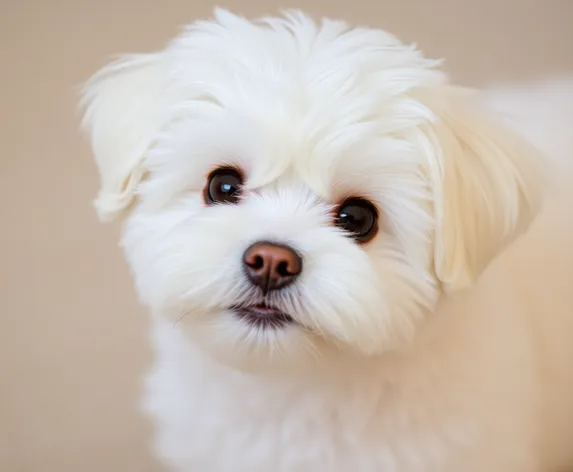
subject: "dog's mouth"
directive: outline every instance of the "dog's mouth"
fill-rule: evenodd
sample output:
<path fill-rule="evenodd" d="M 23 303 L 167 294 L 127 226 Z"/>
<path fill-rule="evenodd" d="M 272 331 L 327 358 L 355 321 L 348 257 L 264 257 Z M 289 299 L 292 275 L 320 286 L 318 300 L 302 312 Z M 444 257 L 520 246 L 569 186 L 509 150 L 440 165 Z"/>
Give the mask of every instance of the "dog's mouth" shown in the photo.
<path fill-rule="evenodd" d="M 251 326 L 260 329 L 280 329 L 290 324 L 294 324 L 295 320 L 290 315 L 267 303 L 263 302 L 264 303 L 252 304 L 245 304 L 234 306 L 231 309 L 237 317 Z"/>

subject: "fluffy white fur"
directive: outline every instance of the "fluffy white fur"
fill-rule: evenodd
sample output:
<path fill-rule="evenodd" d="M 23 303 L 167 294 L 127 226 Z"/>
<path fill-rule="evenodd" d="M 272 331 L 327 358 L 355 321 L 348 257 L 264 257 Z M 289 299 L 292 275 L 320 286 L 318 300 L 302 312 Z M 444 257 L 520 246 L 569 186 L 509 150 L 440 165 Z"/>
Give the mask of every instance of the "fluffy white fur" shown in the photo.
<path fill-rule="evenodd" d="M 547 181 L 571 184 L 570 129 L 573 116 L 573 84 L 565 82 L 493 90 L 484 96 L 452 86 L 438 64 L 383 31 L 350 27 L 335 21 L 314 22 L 300 12 L 253 22 L 218 9 L 213 21 L 196 22 L 160 52 L 125 57 L 101 70 L 85 87 L 85 121 L 102 181 L 96 207 L 102 219 L 124 218 L 123 244 L 141 299 L 152 310 L 157 361 L 147 383 L 145 409 L 156 420 L 156 452 L 172 471 L 543 472 L 557 472 L 573 465 L 573 257 L 569 251 L 573 235 L 572 191 L 547 194 L 546 207 L 530 229 L 541 205 Z M 257 240 L 273 240 L 291 245 L 304 256 L 304 271 L 296 284 L 270 297 L 301 324 L 281 329 L 255 330 L 228 311 L 238 301 L 261 298 L 242 274 L 241 259 L 244 249 Z M 362 247 L 332 224 L 332 207 L 350 195 L 374 201 L 381 215 L 379 234 Z M 248 177 L 240 204 L 206 206 L 201 195 L 209 171 L 227 163 L 241 168 Z M 522 131 L 551 156 L 542 158 L 518 134 Z M 541 174 L 559 164 L 559 172 Z M 516 112 L 523 125 L 507 113 Z"/>

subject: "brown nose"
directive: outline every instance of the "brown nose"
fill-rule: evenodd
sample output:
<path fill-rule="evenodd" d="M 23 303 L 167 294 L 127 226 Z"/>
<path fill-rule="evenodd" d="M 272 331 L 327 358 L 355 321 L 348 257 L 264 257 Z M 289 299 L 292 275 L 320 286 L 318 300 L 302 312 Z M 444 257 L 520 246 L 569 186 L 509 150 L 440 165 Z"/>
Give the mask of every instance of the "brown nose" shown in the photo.
<path fill-rule="evenodd" d="M 263 289 L 265 293 L 283 288 L 292 283 L 301 272 L 302 268 L 302 259 L 291 247 L 265 242 L 257 242 L 249 247 L 245 252 L 243 258 L 243 262 L 246 274 L 253 284 Z"/>

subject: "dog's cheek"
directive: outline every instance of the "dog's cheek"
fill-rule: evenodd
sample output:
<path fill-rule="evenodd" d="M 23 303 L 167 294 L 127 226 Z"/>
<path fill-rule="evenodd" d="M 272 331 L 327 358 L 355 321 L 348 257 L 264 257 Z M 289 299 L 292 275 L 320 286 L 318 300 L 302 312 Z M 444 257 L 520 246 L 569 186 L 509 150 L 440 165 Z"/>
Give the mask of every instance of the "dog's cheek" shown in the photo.
<path fill-rule="evenodd" d="M 156 213 L 134 213 L 124 226 L 122 242 L 128 262 L 131 267 L 139 297 L 143 303 L 154 311 L 164 315 L 177 317 L 188 311 L 205 309 L 217 303 L 224 303 L 224 298 L 230 296 L 231 291 L 236 290 L 238 276 L 240 272 L 240 259 L 236 258 L 237 249 L 234 241 L 225 230 L 224 219 L 214 218 L 203 208 L 192 212 L 191 207 L 175 204 Z"/>
<path fill-rule="evenodd" d="M 392 234 L 382 234 L 368 251 L 368 256 L 379 283 L 379 290 L 384 301 L 385 310 L 382 314 L 385 320 L 383 333 L 384 349 L 395 349 L 411 343 L 426 315 L 433 310 L 439 298 L 439 286 L 433 273 L 429 255 L 431 250 L 431 245 L 420 240 L 417 249 L 420 257 L 416 258 L 412 257 L 412 251 L 408 251 L 402 241 Z"/>
<path fill-rule="evenodd" d="M 383 329 L 384 300 L 381 296 L 380 283 L 365 251 L 345 234 L 334 228 L 322 228 L 306 231 L 303 238 L 297 238 L 298 243 L 305 253 L 305 269 L 298 285 L 299 303 L 298 316 L 302 324 L 319 333 L 332 342 L 356 345 L 363 343 L 371 345 L 379 343 L 380 333 Z"/>
<path fill-rule="evenodd" d="M 382 236 L 363 248 L 335 231 L 330 234 L 315 235 L 314 241 L 320 240 L 321 244 L 312 247 L 301 289 L 303 311 L 301 315 L 303 323 L 316 329 L 334 342 L 349 345 L 366 354 L 373 354 L 400 347 L 411 340 L 421 319 L 437 299 L 437 290 L 434 278 L 422 267 L 416 267 L 400 250 L 400 246 L 391 237 Z"/>

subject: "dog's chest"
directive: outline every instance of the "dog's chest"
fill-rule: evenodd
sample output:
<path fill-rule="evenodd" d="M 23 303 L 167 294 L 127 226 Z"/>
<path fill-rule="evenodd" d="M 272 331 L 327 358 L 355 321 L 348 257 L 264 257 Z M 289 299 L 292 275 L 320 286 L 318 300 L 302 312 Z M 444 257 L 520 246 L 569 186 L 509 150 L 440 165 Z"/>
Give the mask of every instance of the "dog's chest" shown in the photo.
<path fill-rule="evenodd" d="M 154 371 L 148 378 L 144 407 L 154 420 L 156 431 L 155 447 L 159 456 L 176 471 L 187 472 L 247 471 L 252 472 L 287 471 L 332 472 L 358 470 L 362 471 L 409 472 L 440 470 L 445 457 L 467 439 L 465 426 L 450 418 L 446 411 L 435 412 L 410 404 L 406 408 L 400 401 L 392 400 L 384 384 L 374 379 L 357 384 L 343 380 L 327 385 L 288 382 L 250 377 L 232 373 L 199 356 L 183 357 L 172 344 L 167 350 L 161 350 Z"/>

